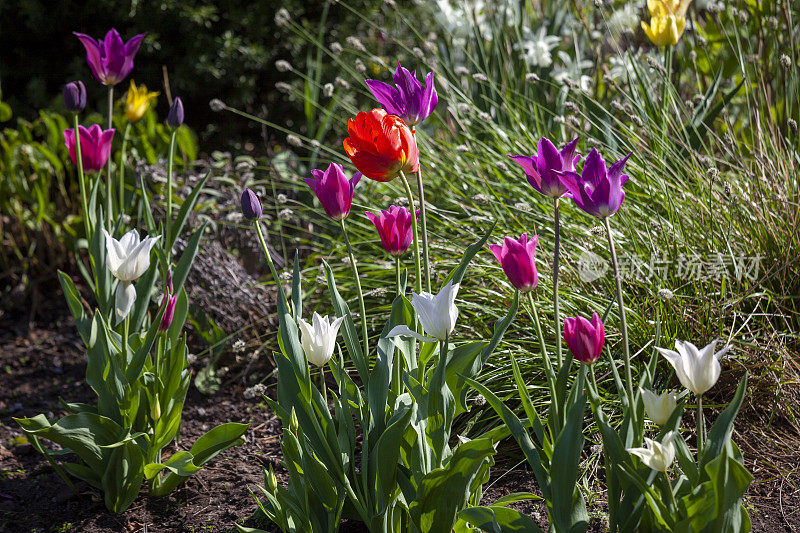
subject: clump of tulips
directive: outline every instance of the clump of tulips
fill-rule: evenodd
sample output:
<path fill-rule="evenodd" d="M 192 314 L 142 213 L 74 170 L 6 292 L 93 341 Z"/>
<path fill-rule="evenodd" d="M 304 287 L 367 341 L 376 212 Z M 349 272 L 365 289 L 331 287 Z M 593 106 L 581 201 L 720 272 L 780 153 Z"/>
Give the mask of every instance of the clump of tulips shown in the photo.
<path fill-rule="evenodd" d="M 126 143 L 131 124 L 141 119 L 157 94 L 131 82 L 125 105 L 126 126 L 117 167 L 113 167 L 114 115 L 113 89 L 131 73 L 133 60 L 145 34 L 138 35 L 125 43 L 114 29 L 101 41 L 76 33 L 86 49 L 89 66 L 96 80 L 109 87 L 108 130 L 96 124 L 84 128 L 79 115 L 87 105 L 86 90 L 82 81 L 67 83 L 63 92 L 65 106 L 73 115 L 74 128 L 64 130 L 64 140 L 73 164 L 77 167 L 89 261 L 82 269 L 85 284 L 92 293 L 94 307 L 89 307 L 70 277 L 59 271 L 59 280 L 87 352 L 87 381 L 97 396 L 95 404 L 62 403 L 69 414 L 56 421 L 42 415 L 17 420 L 35 449 L 46 456 L 59 475 L 77 492 L 70 478 L 76 478 L 103 492 L 106 507 L 118 513 L 130 507 L 146 479 L 151 496 L 168 494 L 225 449 L 242 443 L 247 424 L 228 423 L 215 427 L 201 437 L 187 450 L 179 450 L 167 457 L 162 453 L 178 439 L 184 402 L 190 381 L 186 340 L 182 330 L 190 306 L 184 284 L 203 236 L 202 228 L 191 237 L 180 257 L 172 258 L 172 248 L 196 202 L 205 179 L 188 195 L 175 217 L 172 208 L 172 172 L 176 134 L 185 116 L 180 98 L 175 98 L 166 121 L 172 133 L 169 155 L 166 218 L 156 225 L 145 185 L 130 190 L 125 178 Z M 41 439 L 52 441 L 77 457 L 77 462 L 58 463 Z M 136 227 L 125 227 L 135 213 L 143 213 L 147 236 L 141 237 Z M 151 304 L 160 289 L 163 294 L 157 307 Z"/>
<path fill-rule="evenodd" d="M 336 531 L 341 517 L 359 518 L 370 531 L 540 531 L 532 519 L 507 506 L 509 499 L 481 507 L 482 485 L 486 482 L 497 442 L 510 434 L 517 440 L 534 474 L 545 501 L 551 532 L 580 532 L 588 529 L 589 519 L 579 481 L 585 411 L 588 404 L 603 440 L 611 531 L 747 531 L 750 522 L 740 500 L 751 479 L 730 436 L 747 382 L 743 379 L 732 402 L 706 435 L 701 398 L 720 376 L 719 359 L 729 348 L 716 352 L 714 343 L 701 350 L 687 342 L 676 341 L 676 351 L 657 348 L 635 380 L 626 322 L 624 298 L 611 221 L 623 205 L 629 175 L 623 173 L 631 153 L 609 165 L 595 148 L 582 161 L 575 138 L 559 149 L 547 138 L 540 139 L 535 156 L 512 155 L 534 190 L 552 200 L 554 232 L 552 299 L 556 336 L 552 353 L 544 336 L 536 293 L 540 290 L 536 262 L 537 235 L 508 236 L 489 247 L 515 291 L 509 313 L 496 323 L 491 340 L 459 343 L 457 294 L 469 284 L 469 262 L 488 243 L 492 229 L 465 249 L 460 263 L 433 292 L 427 247 L 426 211 L 416 126 L 429 116 L 438 101 L 431 72 L 422 84 L 413 73 L 398 65 L 394 86 L 373 80 L 365 81 L 383 108 L 360 113 L 349 122 L 343 148 L 358 172 L 349 177 L 343 166 L 333 163 L 305 180 L 330 218 L 338 222 L 349 256 L 359 309 L 357 319 L 339 290 L 329 265 L 324 264 L 333 316 L 314 315 L 309 323 L 303 315 L 301 274 L 295 259 L 291 296 L 286 295 L 265 242 L 260 220 L 262 203 L 250 188 L 241 193 L 243 215 L 253 223 L 278 290 L 279 346 L 277 399 L 264 398 L 283 422 L 283 464 L 290 476 L 286 488 L 279 486 L 272 470 L 266 471 L 258 507 L 283 531 Z M 604 356 L 609 309 L 602 316 L 595 310 L 562 319 L 559 297 L 560 215 L 564 200 L 604 224 L 614 276 L 621 350 L 605 350 L 621 401 L 607 404 L 599 397 L 594 367 Z M 408 209 L 395 206 L 366 212 L 384 249 L 396 262 L 396 296 L 380 334 L 371 334 L 355 254 L 346 230 L 355 191 L 362 178 L 384 183 L 400 179 L 410 204 Z M 525 418 L 521 419 L 477 379 L 482 366 L 506 333 L 525 299 L 536 331 L 550 399 L 545 416 L 537 411 L 512 353 L 512 367 Z M 673 365 L 681 383 L 697 396 L 697 450 L 693 455 L 680 431 L 685 399 L 671 392 L 652 392 L 659 352 Z M 475 439 L 452 440 L 453 417 L 465 411 L 469 386 L 481 394 L 506 424 Z M 604 409 L 620 409 L 622 423 L 612 423 Z M 406 269 L 414 282 L 409 299 L 402 272 Z M 403 256 L 412 248 L 413 267 L 404 265 Z M 416 175 L 417 194 L 412 193 L 409 176 Z M 645 415 L 656 425 L 650 437 Z M 335 350 L 339 332 L 345 349 Z M 525 492 L 513 500 L 538 498 Z M 333 379 L 331 387 L 325 379 L 326 366 Z"/>

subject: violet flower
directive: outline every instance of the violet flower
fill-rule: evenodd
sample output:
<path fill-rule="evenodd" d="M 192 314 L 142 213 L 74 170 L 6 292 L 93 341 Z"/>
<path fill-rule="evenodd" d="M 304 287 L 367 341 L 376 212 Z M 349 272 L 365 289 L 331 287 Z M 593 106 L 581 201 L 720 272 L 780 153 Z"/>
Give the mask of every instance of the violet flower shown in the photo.
<path fill-rule="evenodd" d="M 353 191 L 363 175 L 357 171 L 348 182 L 342 165 L 331 162 L 325 171 L 315 169 L 311 170 L 313 177 L 304 179 L 305 183 L 309 186 L 319 199 L 327 215 L 334 220 L 341 220 L 347 217 L 350 213 L 353 197 Z"/>
<path fill-rule="evenodd" d="M 535 262 L 535 253 L 539 235 L 534 235 L 529 241 L 527 233 L 523 233 L 518 240 L 507 236 L 501 245 L 496 244 L 489 247 L 494 256 L 500 263 L 504 272 L 514 287 L 523 292 L 528 292 L 538 285 L 538 275 Z"/>
<path fill-rule="evenodd" d="M 115 129 L 103 130 L 99 125 L 95 124 L 88 129 L 79 125 L 78 131 L 81 147 L 81 151 L 83 168 L 85 172 L 97 172 L 103 169 L 110 155 L 113 137 L 115 133 Z M 66 146 L 71 160 L 77 167 L 77 162 L 74 129 L 70 128 L 63 131 Z"/>
<path fill-rule="evenodd" d="M 405 253 L 411 245 L 413 236 L 412 217 L 409 209 L 392 205 L 388 210 L 381 210 L 380 214 L 376 215 L 370 212 L 365 212 L 366 215 L 375 226 L 378 232 L 382 245 L 386 252 L 395 257 L 399 257 Z M 416 214 L 419 215 L 420 209 L 415 209 Z"/>
<path fill-rule="evenodd" d="M 247 187 L 242 193 L 241 198 L 241 208 L 244 217 L 249 220 L 257 220 L 263 215 L 263 207 L 260 200 L 254 191 Z"/>
<path fill-rule="evenodd" d="M 422 122 L 432 113 L 438 102 L 438 98 L 434 84 L 434 71 L 429 72 L 425 77 L 424 87 L 416 78 L 416 71 L 410 72 L 398 63 L 394 76 L 395 87 L 380 81 L 368 79 L 364 81 L 375 97 L 388 113 L 402 118 L 408 127 L 412 127 Z"/>
<path fill-rule="evenodd" d="M 564 338 L 575 359 L 585 364 L 593 364 L 601 355 L 605 339 L 605 333 L 603 324 L 597 313 L 593 313 L 591 321 L 578 315 L 574 318 L 569 317 L 564 320 L 564 328 L 563 330 Z"/>
<path fill-rule="evenodd" d="M 85 86 L 82 81 L 74 81 L 65 85 L 62 92 L 63 99 L 65 107 L 68 111 L 75 113 L 82 112 L 86 106 L 87 100 L 87 95 Z"/>
<path fill-rule="evenodd" d="M 177 299 L 177 294 L 172 294 L 164 293 L 161 304 L 161 306 L 165 306 L 165 310 L 158 329 L 163 332 L 167 331 L 171 326 L 174 316 Z"/>
<path fill-rule="evenodd" d="M 574 172 L 576 163 L 581 159 L 581 155 L 575 153 L 578 138 L 566 144 L 560 152 L 548 138 L 542 137 L 538 143 L 536 155 L 530 157 L 519 155 L 509 155 L 509 157 L 525 169 L 527 180 L 534 189 L 548 197 L 559 198 L 570 192 L 569 183 L 573 179 L 559 172 Z"/>
<path fill-rule="evenodd" d="M 575 204 L 586 213 L 601 219 L 611 216 L 617 212 L 621 206 L 625 195 L 623 187 L 629 178 L 627 174 L 622 174 L 623 168 L 632 153 L 614 163 L 607 169 L 603 157 L 596 149 L 592 149 L 586 160 L 580 175 L 575 172 L 565 172 L 564 175 L 573 178 L 568 181 Z"/>
<path fill-rule="evenodd" d="M 112 28 L 106 35 L 104 39 L 96 40 L 88 35 L 74 32 L 86 49 L 88 63 L 95 78 L 104 85 L 115 85 L 122 81 L 132 71 L 134 58 L 145 35 L 144 33 L 134 36 L 125 44 L 117 31 Z"/>

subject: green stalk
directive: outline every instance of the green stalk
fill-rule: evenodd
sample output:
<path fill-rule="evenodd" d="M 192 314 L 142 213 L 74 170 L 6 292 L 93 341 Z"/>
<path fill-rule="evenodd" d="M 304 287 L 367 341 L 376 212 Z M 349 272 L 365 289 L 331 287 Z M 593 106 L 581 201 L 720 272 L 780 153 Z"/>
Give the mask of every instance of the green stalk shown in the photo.
<path fill-rule="evenodd" d="M 395 355 L 393 364 L 392 389 L 399 396 L 401 389 L 401 376 L 402 372 L 401 368 L 402 360 L 402 355 L 399 349 L 394 349 Z M 396 284 L 396 293 L 398 297 L 401 293 L 401 269 L 400 258 L 399 256 L 395 258 Z"/>
<path fill-rule="evenodd" d="M 422 292 L 422 277 L 420 261 L 418 229 L 418 225 L 417 220 L 413 197 L 408 181 L 402 169 L 399 173 L 402 180 L 408 199 L 410 212 L 412 217 L 413 239 L 415 265 L 416 273 L 415 288 L 418 293 Z"/>
<path fill-rule="evenodd" d="M 555 330 L 557 333 L 561 331 L 560 314 L 559 289 L 559 275 L 560 253 L 560 228 L 559 205 L 559 198 L 554 198 L 554 235 L 555 233 L 554 248 L 553 279 L 553 300 L 554 310 Z M 561 335 L 556 334 L 556 352 L 558 368 L 560 370 L 563 363 L 562 352 L 562 340 Z"/>
<path fill-rule="evenodd" d="M 172 207 L 173 173 L 173 168 L 174 154 L 176 142 L 177 129 L 172 131 L 171 136 L 169 149 L 167 179 L 168 182 L 166 200 L 167 198 L 166 223 L 166 245 L 170 249 L 165 250 L 166 254 L 167 269 L 170 265 L 171 249 L 172 249 L 171 242 Z M 279 281 L 276 277 L 276 282 L 279 283 Z"/>
<path fill-rule="evenodd" d="M 552 363 L 546 348 L 542 331 L 541 324 L 531 290 L 527 295 L 532 312 L 539 339 L 541 353 L 544 363 L 546 375 L 551 396 L 551 407 L 554 412 L 553 420 L 560 420 L 558 414 L 561 410 L 558 402 L 558 398 L 556 392 L 556 377 L 552 367 Z"/>
<path fill-rule="evenodd" d="M 118 182 L 119 190 L 119 212 L 121 216 L 125 211 L 124 197 L 125 191 L 125 164 L 124 159 L 131 126 L 130 121 L 126 125 L 123 136 L 122 147 L 120 155 L 118 174 L 119 184 Z"/>
<path fill-rule="evenodd" d="M 129 331 L 129 314 L 123 319 L 123 323 L 122 342 L 121 341 L 122 349 L 122 360 L 123 364 L 126 364 L 127 360 L 128 345 Z"/>
<path fill-rule="evenodd" d="M 108 230 L 110 234 L 112 230 L 112 198 L 111 175 L 112 158 L 110 153 L 107 161 L 106 184 L 106 218 L 107 231 Z M 114 86 L 109 84 L 108 89 L 108 127 L 109 129 L 113 128 L 113 100 Z"/>
<path fill-rule="evenodd" d="M 82 203 L 84 224 L 87 241 L 90 240 L 92 235 L 90 215 L 89 214 L 86 181 L 83 167 L 82 156 L 82 151 L 79 136 L 79 122 L 78 113 L 73 114 L 74 133 L 76 150 L 76 160 L 78 169 L 79 181 Z"/>
<path fill-rule="evenodd" d="M 629 342 L 626 318 L 618 260 L 610 225 L 609 216 L 603 219 L 605 225 L 615 278 L 617 302 L 619 309 L 623 342 L 626 385 L 628 400 L 628 406 L 630 410 L 631 420 L 635 421 L 636 416 L 636 412 L 634 408 L 634 396 L 633 392 Z"/>
<path fill-rule="evenodd" d="M 369 343 L 367 319 L 364 301 L 362 288 L 355 259 L 347 232 L 344 219 L 340 219 L 340 223 L 342 231 L 347 248 L 358 295 L 359 307 L 361 315 L 362 332 L 364 349 L 364 356 L 369 357 Z"/>
<path fill-rule="evenodd" d="M 396 295 L 400 296 L 401 292 L 401 271 L 400 256 L 395 257 L 396 289 Z"/>
<path fill-rule="evenodd" d="M 288 310 L 288 303 L 278 274 L 265 241 L 263 235 L 259 222 L 255 219 L 254 224 L 259 240 L 261 246 L 266 258 L 268 266 L 278 288 L 278 291 L 282 298 Z"/>
<path fill-rule="evenodd" d="M 427 292 L 431 293 L 431 268 L 429 256 L 428 238 L 427 231 L 427 212 L 424 192 L 423 181 L 421 175 L 421 166 L 416 173 L 418 191 L 419 189 L 419 200 L 421 213 L 422 231 L 423 254 L 424 262 L 426 288 Z M 415 134 L 415 127 L 411 127 L 412 134 Z"/>
<path fill-rule="evenodd" d="M 701 453 L 704 449 L 705 441 L 705 425 L 704 420 L 703 409 L 702 394 L 697 396 L 698 400 L 697 415 L 697 440 L 698 444 L 697 448 L 698 454 L 698 460 Z"/>

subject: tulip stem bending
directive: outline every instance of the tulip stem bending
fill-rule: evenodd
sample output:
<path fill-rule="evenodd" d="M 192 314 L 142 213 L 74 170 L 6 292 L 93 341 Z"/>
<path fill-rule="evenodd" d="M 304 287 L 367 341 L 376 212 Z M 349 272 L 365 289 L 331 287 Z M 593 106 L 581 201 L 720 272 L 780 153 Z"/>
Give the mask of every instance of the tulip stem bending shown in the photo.
<path fill-rule="evenodd" d="M 355 280 L 359 304 L 359 309 L 361 316 L 362 331 L 364 350 L 364 356 L 369 357 L 369 342 L 367 320 L 364 300 L 362 288 L 352 247 L 346 230 L 344 219 L 340 219 L 340 223 L 343 235 L 347 248 L 351 266 Z"/>
<path fill-rule="evenodd" d="M 419 189 L 419 199 L 421 214 L 421 229 L 423 249 L 426 289 L 428 292 L 432 292 L 431 277 L 431 268 L 429 256 L 428 238 L 427 231 L 427 211 L 421 174 L 421 167 L 416 173 L 418 189 Z"/>
<path fill-rule="evenodd" d="M 402 180 L 408 199 L 412 219 L 413 239 L 415 265 L 416 273 L 415 288 L 418 293 L 422 293 L 422 277 L 420 261 L 420 256 L 418 230 L 418 225 L 412 192 L 407 179 L 402 169 L 399 173 Z"/>
<path fill-rule="evenodd" d="M 703 411 L 703 407 L 702 394 L 697 396 L 698 401 L 697 412 L 697 443 L 698 459 L 704 448 L 705 440 L 705 427 Z"/>
<path fill-rule="evenodd" d="M 82 202 L 84 224 L 87 241 L 90 241 L 92 237 L 91 224 L 88 206 L 87 191 L 85 176 L 83 166 L 81 146 L 79 136 L 79 123 L 78 114 L 74 113 L 74 130 L 76 153 L 76 158 Z"/>
<path fill-rule="evenodd" d="M 125 192 L 125 154 L 131 127 L 130 121 L 126 126 L 124 131 L 122 145 L 120 154 L 118 174 L 119 182 L 118 200 L 119 202 L 119 211 L 120 217 L 125 211 L 125 206 L 124 202 Z"/>
<path fill-rule="evenodd" d="M 172 237 L 171 233 L 172 215 L 172 203 L 173 181 L 173 164 L 176 141 L 177 129 L 174 129 L 171 134 L 168 158 L 167 181 L 167 189 L 166 198 L 167 202 L 166 219 L 166 245 L 170 248 L 165 250 L 167 259 L 167 266 L 169 269 L 170 263 Z M 276 277 L 276 283 L 280 282 Z"/>
<path fill-rule="evenodd" d="M 632 377 L 628 333 L 619 266 L 613 238 L 609 220 L 607 216 L 604 220 L 613 267 L 616 286 L 617 301 L 619 308 L 622 336 L 623 340 L 624 362 L 629 413 L 633 421 L 636 416 L 636 412 L 634 404 L 634 398 L 632 386 Z"/>
<path fill-rule="evenodd" d="M 111 175 L 112 157 L 110 153 L 107 161 L 106 184 L 106 218 L 107 216 L 106 224 L 109 234 L 112 230 L 112 196 Z M 113 129 L 113 102 L 114 86 L 109 84 L 108 89 L 108 119 L 109 129 Z"/>
<path fill-rule="evenodd" d="M 562 339 L 560 334 L 558 334 L 561 328 L 560 315 L 559 288 L 560 241 L 560 231 L 559 198 L 554 198 L 554 252 L 553 275 L 553 298 L 554 314 L 556 337 L 556 354 L 559 371 L 563 363 L 562 352 Z"/>

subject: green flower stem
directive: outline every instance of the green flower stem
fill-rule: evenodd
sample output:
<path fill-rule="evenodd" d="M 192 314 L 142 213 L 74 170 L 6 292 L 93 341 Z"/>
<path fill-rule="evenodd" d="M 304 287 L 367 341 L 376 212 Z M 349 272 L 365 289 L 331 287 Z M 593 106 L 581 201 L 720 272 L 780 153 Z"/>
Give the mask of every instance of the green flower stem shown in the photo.
<path fill-rule="evenodd" d="M 668 492 L 670 496 L 670 502 L 674 511 L 673 512 L 678 513 L 678 507 L 669 477 L 666 472 L 662 472 L 666 483 L 666 487 Z"/>
<path fill-rule="evenodd" d="M 424 192 L 423 181 L 421 175 L 421 166 L 417 171 L 416 176 L 419 193 L 419 200 L 421 212 L 422 232 L 423 253 L 425 274 L 426 289 L 428 293 L 432 292 L 431 287 L 431 268 L 429 254 L 427 227 L 427 212 Z M 411 127 L 411 131 L 415 136 L 415 127 Z"/>
<path fill-rule="evenodd" d="M 340 220 L 342 232 L 347 248 L 358 295 L 359 307 L 361 318 L 363 343 L 364 347 L 364 356 L 369 357 L 369 342 L 367 320 L 362 288 L 353 251 L 346 229 L 344 219 Z"/>
<path fill-rule="evenodd" d="M 541 353 L 544 363 L 546 375 L 551 396 L 551 407 L 554 412 L 553 420 L 559 420 L 560 405 L 558 404 L 556 390 L 556 378 L 548 352 L 545 344 L 540 321 L 536 305 L 530 290 L 527 295 L 532 312 L 539 339 Z"/>
<path fill-rule="evenodd" d="M 703 406 L 702 395 L 697 395 L 698 402 L 697 411 L 697 440 L 698 444 L 697 448 L 698 454 L 698 461 L 701 453 L 704 449 L 705 441 L 705 427 L 703 411 Z"/>
<path fill-rule="evenodd" d="M 554 252 L 553 275 L 553 298 L 554 314 L 556 337 L 556 352 L 558 368 L 560 369 L 563 363 L 562 352 L 562 337 L 557 333 L 561 331 L 559 294 L 559 276 L 560 254 L 560 232 L 559 209 L 559 198 L 554 198 Z"/>
<path fill-rule="evenodd" d="M 266 258 L 270 271 L 277 286 L 279 293 L 283 299 L 284 303 L 288 310 L 288 304 L 279 276 L 275 267 L 268 248 L 264 239 L 262 231 L 258 220 L 254 220 L 254 225 L 258 235 L 259 241 Z"/>
<path fill-rule="evenodd" d="M 604 220 L 613 267 L 616 286 L 617 300 L 619 309 L 623 342 L 626 385 L 628 400 L 628 407 L 630 411 L 631 419 L 635 421 L 636 415 L 636 411 L 634 405 L 633 383 L 631 369 L 630 351 L 626 318 L 618 260 L 608 216 Z"/>
<path fill-rule="evenodd" d="M 392 389 L 396 394 L 400 395 L 401 383 L 401 376 L 402 372 L 401 368 L 402 360 L 402 355 L 399 349 L 394 349 L 395 357 L 393 362 Z M 401 265 L 400 258 L 398 255 L 395 259 L 396 283 L 396 293 L 398 297 L 401 293 Z"/>
<path fill-rule="evenodd" d="M 166 197 L 167 202 L 166 217 L 166 245 L 170 248 L 165 250 L 167 267 L 168 269 L 170 265 L 171 250 L 172 246 L 170 245 L 171 241 L 172 209 L 173 177 L 173 166 L 176 141 L 177 129 L 172 131 L 171 135 L 168 158 L 167 181 L 168 183 Z M 276 277 L 276 283 L 280 282 Z"/>
<path fill-rule="evenodd" d="M 84 224 L 87 241 L 92 239 L 92 232 L 90 216 L 88 206 L 86 180 L 83 167 L 81 146 L 79 136 L 79 120 L 78 115 L 76 112 L 73 116 L 74 131 L 76 151 L 76 159 L 78 170 L 79 182 L 81 194 L 83 214 Z"/>
<path fill-rule="evenodd" d="M 125 211 L 124 197 L 125 193 L 125 163 L 124 159 L 131 127 L 131 123 L 129 121 L 126 125 L 123 136 L 122 146 L 120 154 L 118 174 L 119 186 L 118 196 L 119 204 L 119 212 L 121 216 Z"/>
<path fill-rule="evenodd" d="M 324 372 L 324 365 L 319 367 L 320 372 L 319 375 L 319 379 L 320 391 L 324 400 L 327 404 L 327 389 Z"/>
<path fill-rule="evenodd" d="M 111 233 L 113 227 L 112 222 L 113 215 L 112 212 L 112 196 L 111 175 L 112 157 L 110 152 L 107 162 L 106 183 L 106 222 L 107 230 Z M 109 84 L 108 89 L 108 127 L 109 129 L 113 128 L 113 100 L 114 86 Z"/>
<path fill-rule="evenodd" d="M 122 358 L 124 364 L 127 360 L 128 344 L 129 332 L 129 315 L 123 319 L 123 327 L 121 347 L 122 349 Z"/>
<path fill-rule="evenodd" d="M 422 277 L 420 261 L 418 229 L 418 225 L 412 192 L 407 179 L 403 171 L 400 171 L 399 174 L 402 180 L 408 199 L 412 219 L 413 237 L 414 254 L 416 274 L 415 288 L 418 293 L 422 292 Z"/>
<path fill-rule="evenodd" d="M 395 256 L 396 290 L 396 295 L 400 296 L 401 292 L 401 269 L 400 256 L 396 257 Z"/>
<path fill-rule="evenodd" d="M 590 367 L 591 380 L 594 391 L 594 395 L 598 397 L 599 399 L 599 389 L 597 384 L 595 371 L 594 366 L 594 364 L 588 366 Z"/>

